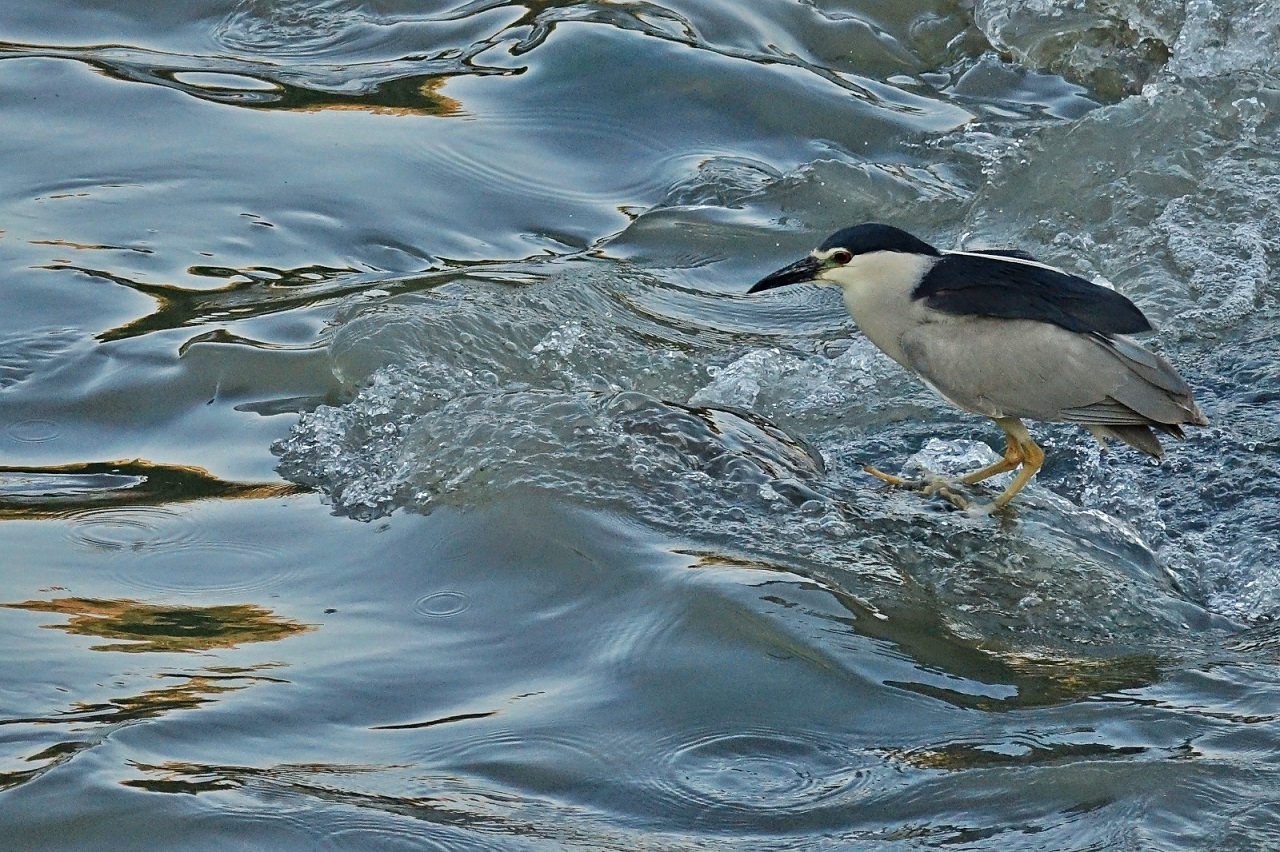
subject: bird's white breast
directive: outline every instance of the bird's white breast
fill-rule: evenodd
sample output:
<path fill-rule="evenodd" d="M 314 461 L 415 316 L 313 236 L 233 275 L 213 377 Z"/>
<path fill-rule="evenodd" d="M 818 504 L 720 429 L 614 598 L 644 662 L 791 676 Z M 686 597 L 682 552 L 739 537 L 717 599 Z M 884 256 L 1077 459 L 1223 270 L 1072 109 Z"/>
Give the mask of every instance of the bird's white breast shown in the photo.
<path fill-rule="evenodd" d="M 907 360 L 901 344 L 903 333 L 927 320 L 923 308 L 911 299 L 911 294 L 937 258 L 900 252 L 880 251 L 855 256 L 848 264 L 829 269 L 821 275 L 822 279 L 842 286 L 845 306 L 862 332 L 878 347 L 900 364 L 907 366 Z"/>

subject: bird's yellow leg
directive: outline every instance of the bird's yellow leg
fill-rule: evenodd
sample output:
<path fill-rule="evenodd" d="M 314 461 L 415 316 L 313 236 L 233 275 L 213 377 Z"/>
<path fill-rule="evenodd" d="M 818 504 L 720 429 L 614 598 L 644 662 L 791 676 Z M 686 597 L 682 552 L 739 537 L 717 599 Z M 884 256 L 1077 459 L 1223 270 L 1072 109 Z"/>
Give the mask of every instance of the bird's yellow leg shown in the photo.
<path fill-rule="evenodd" d="M 871 466 L 863 466 L 865 471 L 896 487 L 917 489 L 925 496 L 936 494 L 945 498 L 959 508 L 967 508 L 966 500 L 949 487 L 955 483 L 974 485 L 991 477 L 1022 467 L 1008 488 L 997 497 L 984 512 L 1002 509 L 1019 493 L 1041 468 L 1045 459 L 1044 453 L 1018 418 L 1011 417 L 995 419 L 1006 435 L 1006 452 L 1001 460 L 951 481 L 935 475 L 925 479 L 908 479 L 885 473 Z"/>
<path fill-rule="evenodd" d="M 1015 444 L 1022 460 L 1022 468 L 1008 488 L 992 502 L 992 509 L 997 510 L 1006 506 L 1041 468 L 1045 459 L 1044 451 L 1036 444 L 1023 424 L 1016 418 L 1005 418 L 997 421 L 1005 431 L 1011 444 Z"/>
<path fill-rule="evenodd" d="M 976 484 L 993 476 L 1013 470 L 1024 463 L 1024 458 L 1017 439 L 1003 420 L 996 420 L 1005 432 L 1007 445 L 1007 449 L 1002 459 L 984 468 L 967 474 L 959 478 L 959 482 L 968 485 Z M 1026 430 L 1018 420 L 1014 419 L 1018 426 L 1026 435 Z"/>

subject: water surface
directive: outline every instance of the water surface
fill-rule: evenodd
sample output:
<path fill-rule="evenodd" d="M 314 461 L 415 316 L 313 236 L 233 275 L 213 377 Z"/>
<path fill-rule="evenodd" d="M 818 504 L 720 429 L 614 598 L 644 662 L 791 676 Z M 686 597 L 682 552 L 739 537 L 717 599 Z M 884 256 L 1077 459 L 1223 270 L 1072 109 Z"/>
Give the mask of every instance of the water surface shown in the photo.
<path fill-rule="evenodd" d="M 1274 269 L 1280 232 L 1276 12 L 1263 2 L 1149 3 L 874 2 L 435 4 L 227 0 L 149 6 L 98 0 L 75 7 L 36 1 L 0 15 L 0 207 L 0 521 L 0 828 L 21 849 L 917 849 L 1265 848 L 1278 829 L 1280 486 Z M 856 333 L 833 294 L 804 286 L 748 299 L 747 286 L 840 226 L 889 220 L 943 247 L 1015 245 L 1126 292 L 1160 328 L 1148 342 L 1180 366 L 1212 422 L 1154 464 L 1067 427 L 1036 427 L 1050 461 L 1007 516 L 973 517 L 883 486 L 861 467 L 961 469 L 991 457 L 997 430 L 942 404 Z"/>

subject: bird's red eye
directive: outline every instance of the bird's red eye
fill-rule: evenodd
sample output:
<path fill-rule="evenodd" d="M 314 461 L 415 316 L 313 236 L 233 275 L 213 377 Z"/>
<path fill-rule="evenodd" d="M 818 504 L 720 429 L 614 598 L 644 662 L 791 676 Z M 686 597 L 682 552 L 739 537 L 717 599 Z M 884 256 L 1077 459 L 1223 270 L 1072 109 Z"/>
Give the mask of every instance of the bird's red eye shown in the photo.
<path fill-rule="evenodd" d="M 850 251 L 843 249 L 837 249 L 829 258 L 838 265 L 844 265 L 849 263 L 852 259 L 852 254 Z"/>

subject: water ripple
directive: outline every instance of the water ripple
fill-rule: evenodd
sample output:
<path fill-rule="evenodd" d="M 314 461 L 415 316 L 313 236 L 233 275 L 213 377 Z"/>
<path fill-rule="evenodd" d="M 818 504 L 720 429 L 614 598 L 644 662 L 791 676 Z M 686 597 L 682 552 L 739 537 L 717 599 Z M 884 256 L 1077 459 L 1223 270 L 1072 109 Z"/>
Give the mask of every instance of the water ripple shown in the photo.
<path fill-rule="evenodd" d="M 42 366 L 52 361 L 72 347 L 85 336 L 78 328 L 56 328 L 38 329 L 19 334 L 0 337 L 0 390 L 9 389 L 25 381 Z"/>
<path fill-rule="evenodd" d="M 427 162 L 429 168 L 451 181 L 464 180 L 478 192 L 517 193 L 520 197 L 593 204 L 643 199 L 660 194 L 668 175 L 680 171 L 680 164 L 690 156 L 676 154 L 642 123 L 612 117 L 608 113 L 575 104 L 559 104 L 528 110 L 516 108 L 488 114 L 468 110 L 468 118 L 485 124 L 485 137 L 459 130 L 458 141 L 450 141 L 448 129 L 431 141 Z M 514 137 L 542 143 L 549 148 L 574 151 L 577 156 L 564 165 L 560 176 L 545 169 L 529 169 L 527 160 L 511 158 L 509 140 Z M 614 161 L 597 160 L 588 156 L 590 151 L 626 152 L 627 161 L 646 163 L 643 169 L 629 168 Z M 544 167 L 556 166 L 556 158 L 547 157 Z M 589 177 L 596 182 L 584 185 Z"/>
<path fill-rule="evenodd" d="M 834 799 L 855 796 L 859 789 L 872 782 L 877 774 L 891 771 L 879 757 L 856 751 L 834 736 L 796 730 L 760 729 L 706 733 L 678 745 L 667 755 L 660 775 L 647 780 L 659 798 L 678 808 L 730 810 L 739 814 L 743 824 L 808 812 L 828 805 Z"/>
<path fill-rule="evenodd" d="M 180 551 L 197 539 L 198 526 L 188 513 L 157 506 L 126 506 L 91 510 L 77 513 L 69 517 L 68 534 L 72 541 L 86 549 L 99 552 L 153 552 Z"/>
<path fill-rule="evenodd" d="M 423 764 L 437 766 L 443 771 L 455 771 L 463 769 L 480 774 L 519 777 L 527 780 L 534 774 L 556 775 L 585 777 L 609 765 L 612 756 L 598 745 L 596 732 L 585 728 L 577 731 L 497 728 L 478 731 L 461 739 L 430 748 L 421 755 Z"/>
<path fill-rule="evenodd" d="M 436 745 L 417 756 L 421 763 L 451 777 L 475 776 L 491 789 L 494 781 L 522 798 L 549 790 L 577 791 L 569 798 L 579 806 L 604 807 L 638 817 L 659 814 L 693 824 L 712 816 L 718 826 L 765 830 L 805 818 L 819 822 L 872 787 L 883 787 L 900 773 L 884 756 L 850 745 L 850 740 L 841 734 L 747 725 L 739 728 L 676 732 L 602 730 L 584 725 L 573 730 L 503 729 L 474 731 L 464 738 Z M 582 789 L 583 779 L 612 779 L 601 789 Z"/>
<path fill-rule="evenodd" d="M 218 25 L 214 34 L 218 41 L 231 50 L 293 58 L 314 56 L 350 41 L 351 36 L 374 21 L 360 0 L 240 0 L 233 11 Z"/>
<path fill-rule="evenodd" d="M 63 427 L 55 421 L 44 418 L 28 418 L 9 424 L 5 429 L 6 434 L 14 440 L 23 443 L 40 443 L 53 440 L 61 435 Z"/>
<path fill-rule="evenodd" d="M 402 820 L 366 815 L 357 812 L 342 815 L 339 820 L 337 812 L 328 824 L 338 823 L 335 827 L 329 828 L 316 848 L 322 852 L 333 852 L 375 850 L 418 852 L 449 852 L 456 849 L 457 838 L 421 836 L 423 828 L 404 825 Z M 469 839 L 466 843 L 468 849 L 482 848 Z"/>
<path fill-rule="evenodd" d="M 67 535 L 81 548 L 105 554 L 130 554 L 132 558 L 116 560 L 110 564 L 110 573 L 124 586 L 147 591 L 185 595 L 207 593 L 239 593 L 277 586 L 292 578 L 300 569 L 285 559 L 280 551 L 267 542 L 231 539 L 205 539 L 197 521 L 186 512 L 159 506 L 131 505 L 77 512 L 68 516 Z"/>
<path fill-rule="evenodd" d="M 415 613 L 428 617 L 439 618 L 461 614 L 470 608 L 471 604 L 470 598 L 466 593 L 455 591 L 441 591 L 421 596 L 414 604 L 412 608 Z"/>
<path fill-rule="evenodd" d="M 279 550 L 259 541 L 213 540 L 190 539 L 173 545 L 160 553 L 150 553 L 147 558 L 116 563 L 110 572 L 121 585 L 149 592 L 179 595 L 198 595 L 202 594 L 237 595 L 276 587 L 288 582 L 299 574 L 301 567 L 287 560 Z"/>

